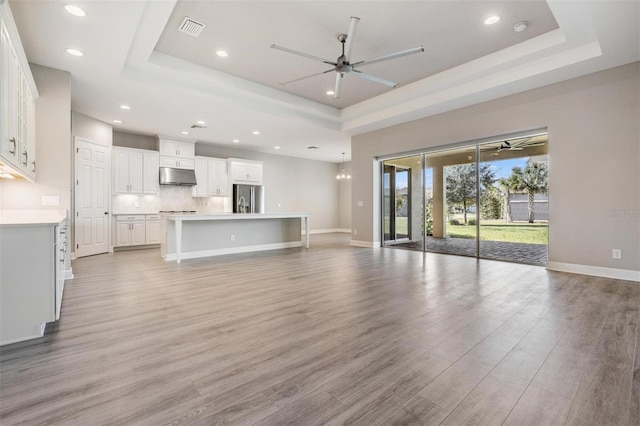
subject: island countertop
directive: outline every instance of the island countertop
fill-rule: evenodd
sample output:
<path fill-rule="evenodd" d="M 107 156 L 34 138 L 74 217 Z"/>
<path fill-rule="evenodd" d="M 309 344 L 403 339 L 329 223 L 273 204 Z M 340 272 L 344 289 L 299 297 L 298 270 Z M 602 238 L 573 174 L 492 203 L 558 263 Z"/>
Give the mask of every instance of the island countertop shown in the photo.
<path fill-rule="evenodd" d="M 308 213 L 206 213 L 184 214 L 177 213 L 179 214 L 173 214 L 167 215 L 167 219 L 175 221 L 176 220 L 187 220 L 191 221 L 198 220 L 239 220 L 262 219 L 276 219 L 299 218 L 307 218 L 312 215 Z"/>

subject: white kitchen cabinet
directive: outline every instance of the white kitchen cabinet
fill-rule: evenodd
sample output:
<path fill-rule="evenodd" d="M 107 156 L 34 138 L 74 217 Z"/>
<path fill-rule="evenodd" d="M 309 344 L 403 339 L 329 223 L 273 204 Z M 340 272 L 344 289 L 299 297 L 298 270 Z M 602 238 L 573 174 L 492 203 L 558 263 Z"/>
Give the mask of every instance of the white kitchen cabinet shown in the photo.
<path fill-rule="evenodd" d="M 195 165 L 196 181 L 199 183 L 192 188 L 192 196 L 197 197 L 224 196 L 228 196 L 228 181 L 227 164 L 226 160 L 222 159 L 207 157 L 195 156 Z"/>
<path fill-rule="evenodd" d="M 143 193 L 143 153 L 139 150 L 124 148 L 113 148 L 113 169 L 114 181 L 113 192 L 118 193 Z"/>
<path fill-rule="evenodd" d="M 195 168 L 195 143 L 193 142 L 178 141 L 158 138 L 158 147 L 160 155 L 160 166 L 194 170 Z"/>
<path fill-rule="evenodd" d="M 164 156 L 160 156 L 160 167 L 168 167 L 185 169 L 194 170 L 195 168 L 195 159 L 172 157 Z"/>
<path fill-rule="evenodd" d="M 65 271 L 65 262 L 67 251 L 67 237 L 66 211 L 4 211 L 0 217 L 0 345 L 17 342 L 42 336 L 46 324 L 60 318 Z"/>
<path fill-rule="evenodd" d="M 160 190 L 159 181 L 159 153 L 155 151 L 145 151 L 143 154 L 143 194 L 158 194 Z"/>
<path fill-rule="evenodd" d="M 116 215 L 116 247 L 138 245 L 142 245 L 146 244 L 145 229 L 145 215 Z"/>
<path fill-rule="evenodd" d="M 37 91 L 13 21 L 11 16 L 2 15 L 0 21 L 0 162 L 5 164 L 5 172 L 16 173 L 35 183 L 36 176 L 35 101 L 37 97 Z"/>
<path fill-rule="evenodd" d="M 159 193 L 159 155 L 157 151 L 144 150 L 129 148 L 113 147 L 113 193 L 138 194 L 155 194 Z"/>
<path fill-rule="evenodd" d="M 161 219 L 159 215 L 145 215 L 145 244 L 160 244 L 161 240 Z"/>
<path fill-rule="evenodd" d="M 169 156 L 189 158 L 193 158 L 195 155 L 195 143 L 193 142 L 177 141 L 165 139 L 159 139 L 159 149 L 160 155 L 165 156 Z"/>
<path fill-rule="evenodd" d="M 262 162 L 258 162 L 246 160 L 229 159 L 229 163 L 232 183 L 250 184 L 257 185 L 261 185 L 263 181 L 263 166 Z"/>

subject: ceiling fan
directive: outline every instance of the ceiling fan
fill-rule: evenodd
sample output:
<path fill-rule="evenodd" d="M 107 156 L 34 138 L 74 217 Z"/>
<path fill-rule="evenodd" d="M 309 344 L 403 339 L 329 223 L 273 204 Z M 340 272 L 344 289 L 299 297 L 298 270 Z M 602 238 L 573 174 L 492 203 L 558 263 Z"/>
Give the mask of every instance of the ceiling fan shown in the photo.
<path fill-rule="evenodd" d="M 504 150 L 515 151 L 519 151 L 528 148 L 532 147 L 545 145 L 546 142 L 538 140 L 533 139 L 533 137 L 527 137 L 522 139 L 514 140 L 506 140 L 500 143 L 499 147 L 491 148 L 496 150 L 489 155 L 495 156 L 499 155 L 500 152 Z"/>
<path fill-rule="evenodd" d="M 366 73 L 354 68 L 358 66 L 368 65 L 417 53 L 424 52 L 424 47 L 422 46 L 397 52 L 374 58 L 351 63 L 352 49 L 352 44 L 356 33 L 360 18 L 356 17 L 351 17 L 348 33 L 339 35 L 338 39 L 342 46 L 342 54 L 337 58 L 335 62 L 302 52 L 273 44 L 270 46 L 272 48 L 325 63 L 333 67 L 328 70 L 289 81 L 280 83 L 282 85 L 286 85 L 320 75 L 329 73 L 333 71 L 337 72 L 334 94 L 334 98 L 339 98 L 343 79 L 345 74 L 349 74 L 393 88 L 397 87 L 397 83 Z"/>

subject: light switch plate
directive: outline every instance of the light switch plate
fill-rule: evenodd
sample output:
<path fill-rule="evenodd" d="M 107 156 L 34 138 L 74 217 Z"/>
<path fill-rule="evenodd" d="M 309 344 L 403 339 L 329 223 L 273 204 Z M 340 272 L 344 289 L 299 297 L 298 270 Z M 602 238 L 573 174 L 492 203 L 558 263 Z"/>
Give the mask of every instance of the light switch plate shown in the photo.
<path fill-rule="evenodd" d="M 59 200 L 59 196 L 47 196 L 43 195 L 42 198 L 42 205 L 53 206 L 58 206 L 60 202 Z"/>
<path fill-rule="evenodd" d="M 615 259 L 622 259 L 622 253 L 621 249 L 612 249 L 612 258 Z"/>

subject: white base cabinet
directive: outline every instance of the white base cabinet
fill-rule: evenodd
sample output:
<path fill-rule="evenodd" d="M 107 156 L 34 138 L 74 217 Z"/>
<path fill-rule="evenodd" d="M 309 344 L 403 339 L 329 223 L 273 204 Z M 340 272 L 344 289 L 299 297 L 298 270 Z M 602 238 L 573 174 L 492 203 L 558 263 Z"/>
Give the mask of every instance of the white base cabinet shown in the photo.
<path fill-rule="evenodd" d="M 57 223 L 42 223 L 0 224 L 0 345 L 13 343 L 40 337 L 44 334 L 46 324 L 60 318 L 65 272 L 66 248 L 66 218 Z"/>
<path fill-rule="evenodd" d="M 145 244 L 160 244 L 161 240 L 161 219 L 159 215 L 145 215 Z"/>
<path fill-rule="evenodd" d="M 145 236 L 145 215 L 116 215 L 116 246 L 120 247 L 136 245 L 142 245 L 146 243 Z"/>

